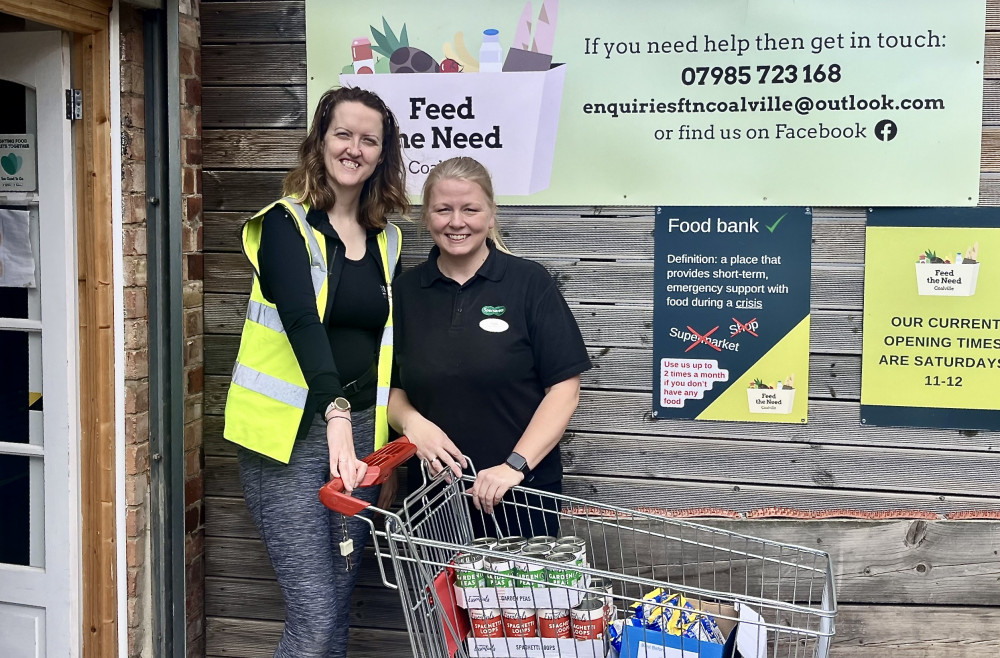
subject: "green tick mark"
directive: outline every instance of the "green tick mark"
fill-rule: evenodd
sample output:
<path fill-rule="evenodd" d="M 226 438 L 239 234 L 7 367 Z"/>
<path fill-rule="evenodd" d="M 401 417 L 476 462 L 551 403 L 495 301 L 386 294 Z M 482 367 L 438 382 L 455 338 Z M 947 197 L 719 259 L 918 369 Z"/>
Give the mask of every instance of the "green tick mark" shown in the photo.
<path fill-rule="evenodd" d="M 788 213 L 781 215 L 771 226 L 765 225 L 765 228 L 772 234 L 776 228 L 783 219 Z"/>

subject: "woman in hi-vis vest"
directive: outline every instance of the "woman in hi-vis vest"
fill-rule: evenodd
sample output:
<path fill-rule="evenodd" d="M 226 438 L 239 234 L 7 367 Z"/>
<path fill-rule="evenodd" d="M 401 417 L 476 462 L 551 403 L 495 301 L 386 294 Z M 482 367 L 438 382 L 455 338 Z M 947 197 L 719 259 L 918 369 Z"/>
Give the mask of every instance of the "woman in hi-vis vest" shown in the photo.
<path fill-rule="evenodd" d="M 319 99 L 309 132 L 299 148 L 299 163 L 284 179 L 284 198 L 263 209 L 243 227 L 243 249 L 254 269 L 250 300 L 225 411 L 225 438 L 238 445 L 240 475 L 247 504 L 267 550 L 285 600 L 286 621 L 275 657 L 346 656 L 349 602 L 369 527 L 360 519 L 346 519 L 322 506 L 317 491 L 333 476 L 342 478 L 348 493 L 363 479 L 367 466 L 359 460 L 387 441 L 386 411 L 392 356 L 391 281 L 399 269 L 400 233 L 385 215 L 408 210 L 399 128 L 395 117 L 376 94 L 356 88 L 334 88 Z M 375 503 L 378 487 L 355 490 L 358 497 Z"/>

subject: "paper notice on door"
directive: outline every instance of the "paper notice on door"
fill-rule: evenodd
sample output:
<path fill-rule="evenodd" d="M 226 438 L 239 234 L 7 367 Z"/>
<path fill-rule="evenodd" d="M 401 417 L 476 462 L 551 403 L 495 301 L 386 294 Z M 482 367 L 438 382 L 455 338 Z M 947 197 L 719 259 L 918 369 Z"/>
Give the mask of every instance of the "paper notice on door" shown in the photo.
<path fill-rule="evenodd" d="M 29 234 L 29 211 L 20 210 L 0 209 L 0 287 L 31 288 L 36 287 L 35 270 L 35 260 L 32 252 Z"/>

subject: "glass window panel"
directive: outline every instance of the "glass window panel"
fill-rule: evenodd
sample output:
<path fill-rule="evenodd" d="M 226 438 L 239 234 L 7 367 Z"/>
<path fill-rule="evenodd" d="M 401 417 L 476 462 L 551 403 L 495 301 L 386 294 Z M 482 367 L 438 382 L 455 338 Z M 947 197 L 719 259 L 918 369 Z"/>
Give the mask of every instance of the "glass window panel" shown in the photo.
<path fill-rule="evenodd" d="M 0 529 L 0 563 L 28 566 L 43 566 L 44 537 L 42 460 L 38 458 L 0 454 L 0 502 Z"/>

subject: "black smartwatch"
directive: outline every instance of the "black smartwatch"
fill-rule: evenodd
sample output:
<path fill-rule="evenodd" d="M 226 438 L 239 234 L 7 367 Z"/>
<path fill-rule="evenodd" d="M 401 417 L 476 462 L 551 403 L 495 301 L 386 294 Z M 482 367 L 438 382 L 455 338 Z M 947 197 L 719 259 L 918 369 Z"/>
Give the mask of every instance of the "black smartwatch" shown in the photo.
<path fill-rule="evenodd" d="M 524 482 L 530 482 L 533 478 L 529 467 L 525 458 L 516 452 L 512 452 L 505 462 L 506 465 L 515 470 L 521 472 L 524 476 Z"/>

